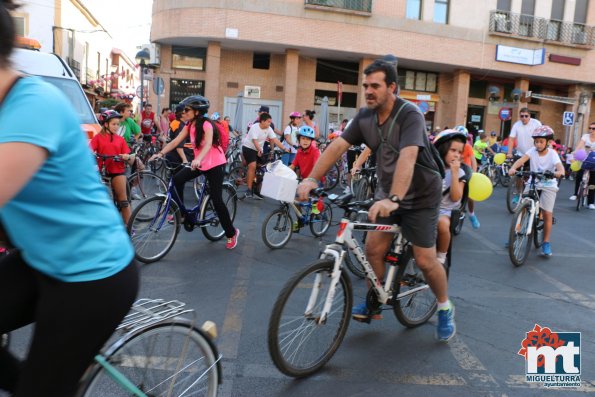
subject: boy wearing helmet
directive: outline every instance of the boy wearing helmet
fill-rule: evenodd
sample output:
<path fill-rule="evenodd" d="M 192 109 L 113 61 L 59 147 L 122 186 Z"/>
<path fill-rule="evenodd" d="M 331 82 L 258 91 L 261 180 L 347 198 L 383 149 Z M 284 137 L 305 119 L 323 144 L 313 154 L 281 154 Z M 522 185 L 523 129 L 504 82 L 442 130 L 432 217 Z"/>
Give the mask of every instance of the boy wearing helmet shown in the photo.
<path fill-rule="evenodd" d="M 298 132 L 299 149 L 293 162 L 289 167 L 295 171 L 295 167 L 299 169 L 300 178 L 307 178 L 310 174 L 316 162 L 320 156 L 320 151 L 312 142 L 315 138 L 315 133 L 314 129 L 308 126 L 301 126 Z"/>
<path fill-rule="evenodd" d="M 100 155 L 111 156 L 119 156 L 126 161 L 130 159 L 130 150 L 124 138 L 118 135 L 118 131 L 120 127 L 120 121 L 123 117 L 119 113 L 113 110 L 107 110 L 101 114 L 99 119 L 102 126 L 100 133 L 93 137 L 90 143 L 92 151 Z M 97 161 L 100 168 L 102 167 L 104 161 L 107 174 L 111 179 L 111 184 L 115 194 L 118 208 L 125 224 L 127 224 L 131 214 L 127 193 L 125 169 L 125 163 L 116 161 L 111 158 L 105 160 L 98 158 Z"/>
<path fill-rule="evenodd" d="M 509 171 L 509 175 L 514 175 L 518 169 L 530 160 L 530 171 L 535 172 L 542 172 L 549 171 L 553 172 L 555 177 L 558 178 L 564 175 L 564 169 L 559 156 L 556 151 L 548 147 L 548 142 L 554 138 L 554 131 L 548 126 L 544 125 L 537 128 L 532 135 L 534 143 L 534 147 L 526 151 L 524 155 L 512 165 Z M 537 187 L 540 192 L 540 208 L 542 209 L 544 225 L 544 242 L 542 246 L 542 254 L 547 257 L 552 255 L 550 240 L 550 236 L 553 219 L 553 210 L 557 191 L 559 190 L 555 179 L 544 179 L 538 182 Z M 528 184 L 524 191 L 528 191 Z"/>

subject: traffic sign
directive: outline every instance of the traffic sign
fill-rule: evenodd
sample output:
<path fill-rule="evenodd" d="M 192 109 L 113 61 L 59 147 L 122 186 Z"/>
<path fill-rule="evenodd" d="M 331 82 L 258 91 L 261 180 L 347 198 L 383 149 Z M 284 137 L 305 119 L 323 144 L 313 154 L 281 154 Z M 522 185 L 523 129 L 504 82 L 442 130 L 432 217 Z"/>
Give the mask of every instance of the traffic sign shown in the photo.
<path fill-rule="evenodd" d="M 156 95 L 160 95 L 163 94 L 164 90 L 164 82 L 163 78 L 159 77 L 155 77 L 153 81 L 153 90 Z"/>
<path fill-rule="evenodd" d="M 499 117 L 501 121 L 506 121 L 511 119 L 512 117 L 512 109 L 510 108 L 504 107 L 499 110 Z"/>
<path fill-rule="evenodd" d="M 425 114 L 428 112 L 429 108 L 429 104 L 427 102 L 423 101 L 422 101 L 417 104 L 422 113 Z"/>
<path fill-rule="evenodd" d="M 567 126 L 571 126 L 574 125 L 574 112 L 566 111 L 563 114 L 563 125 Z"/>
<path fill-rule="evenodd" d="M 136 89 L 136 95 L 137 97 L 141 97 L 141 86 L 138 86 Z M 147 98 L 148 96 L 148 92 L 146 87 L 145 87 L 142 93 L 143 98 Z"/>

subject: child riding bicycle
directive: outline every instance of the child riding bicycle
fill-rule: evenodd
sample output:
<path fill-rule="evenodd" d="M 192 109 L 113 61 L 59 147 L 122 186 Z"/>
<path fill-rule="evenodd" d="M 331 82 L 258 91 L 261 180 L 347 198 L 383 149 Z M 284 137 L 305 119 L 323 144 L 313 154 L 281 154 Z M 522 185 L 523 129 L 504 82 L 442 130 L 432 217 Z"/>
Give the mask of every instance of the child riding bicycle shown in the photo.
<path fill-rule="evenodd" d="M 554 138 L 554 132 L 552 128 L 546 125 L 537 128 L 532 135 L 534 142 L 534 147 L 530 149 L 518 160 L 513 164 L 509 171 L 509 175 L 514 175 L 523 164 L 530 160 L 530 172 L 542 172 L 549 171 L 554 172 L 555 177 L 558 178 L 564 175 L 564 168 L 556 151 L 548 147 L 548 142 Z M 542 254 L 547 257 L 552 255 L 550 240 L 551 229 L 553 222 L 553 210 L 558 189 L 556 179 L 544 179 L 539 181 L 537 186 L 540 192 L 540 208 L 542 209 L 544 225 L 544 236 L 542 248 Z M 526 193 L 528 190 L 528 183 L 525 188 Z"/>

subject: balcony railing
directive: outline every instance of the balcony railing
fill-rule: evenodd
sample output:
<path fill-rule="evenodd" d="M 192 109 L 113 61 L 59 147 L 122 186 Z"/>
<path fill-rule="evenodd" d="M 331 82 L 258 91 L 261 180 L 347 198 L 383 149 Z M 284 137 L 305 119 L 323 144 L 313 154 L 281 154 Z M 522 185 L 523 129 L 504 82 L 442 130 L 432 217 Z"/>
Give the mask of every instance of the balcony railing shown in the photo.
<path fill-rule="evenodd" d="M 505 11 L 496 10 L 490 12 L 489 31 L 495 33 L 504 34 L 508 34 L 515 37 L 524 37 L 570 45 L 582 45 L 591 47 L 595 46 L 595 27 L 577 23 L 567 22 L 536 17 L 530 15 L 518 14 Z"/>
<path fill-rule="evenodd" d="M 314 6 L 329 7 L 330 9 L 354 11 L 366 13 L 371 13 L 372 4 L 372 0 L 305 0 L 305 4 Z"/>

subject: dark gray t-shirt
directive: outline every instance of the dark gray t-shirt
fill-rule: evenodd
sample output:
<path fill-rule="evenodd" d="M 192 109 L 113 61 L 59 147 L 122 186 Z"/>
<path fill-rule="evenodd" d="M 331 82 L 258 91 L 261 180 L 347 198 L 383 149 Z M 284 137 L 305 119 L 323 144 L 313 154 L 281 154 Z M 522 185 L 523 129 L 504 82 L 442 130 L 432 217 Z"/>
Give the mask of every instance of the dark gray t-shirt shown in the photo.
<path fill-rule="evenodd" d="M 408 191 L 399 206 L 403 209 L 412 209 L 435 208 L 439 206 L 441 199 L 441 193 L 442 179 L 437 171 L 437 167 L 430 153 L 429 142 L 425 133 L 425 123 L 424 118 L 415 105 L 408 103 L 401 111 L 388 141 L 399 151 L 408 146 L 419 146 L 419 152 L 417 160 L 420 165 L 415 165 L 412 181 Z M 388 197 L 392 184 L 393 176 L 398 158 L 398 154 L 391 149 L 388 144 L 381 145 L 380 132 L 385 137 L 389 136 L 389 128 L 400 106 L 407 101 L 398 97 L 390 116 L 382 125 L 378 125 L 376 112 L 363 107 L 345 130 L 341 136 L 350 144 L 357 145 L 364 143 L 377 155 L 377 172 L 379 183 L 375 198 L 382 199 Z"/>

